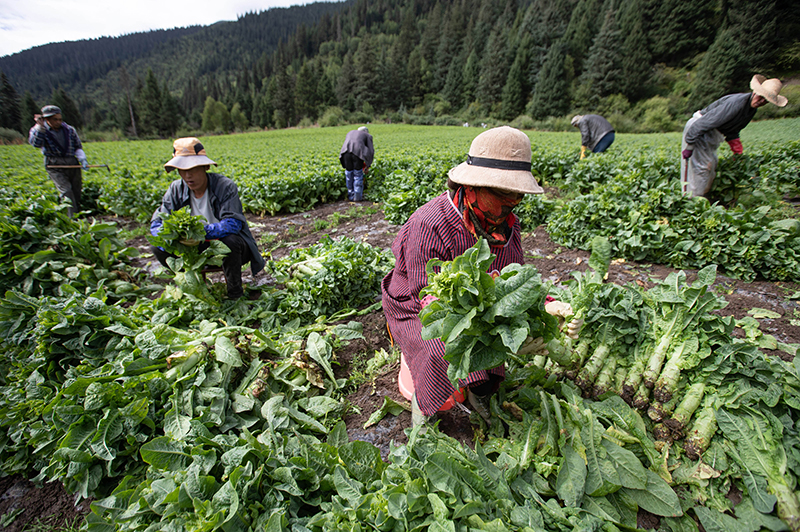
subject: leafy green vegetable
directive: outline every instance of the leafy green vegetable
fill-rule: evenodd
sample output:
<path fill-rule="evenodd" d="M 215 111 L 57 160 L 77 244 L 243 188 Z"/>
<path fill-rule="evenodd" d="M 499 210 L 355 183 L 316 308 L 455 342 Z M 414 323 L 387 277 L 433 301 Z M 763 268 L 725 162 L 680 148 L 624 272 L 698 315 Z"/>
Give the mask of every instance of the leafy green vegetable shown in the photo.
<path fill-rule="evenodd" d="M 487 272 L 495 257 L 491 254 L 488 243 L 479 238 L 477 244 L 451 261 L 430 260 L 426 268 L 430 280 L 419 296 L 432 295 L 438 298 L 420 311 L 423 339 L 441 338 L 445 345 L 445 360 L 449 361 L 448 376 L 454 387 L 471 372 L 493 368 L 502 364 L 509 355 L 516 353 L 528 337 L 542 338 L 546 343 L 557 334 L 557 321 L 543 309 L 547 290 L 534 267 L 515 264 L 506 265 L 495 280 Z"/>

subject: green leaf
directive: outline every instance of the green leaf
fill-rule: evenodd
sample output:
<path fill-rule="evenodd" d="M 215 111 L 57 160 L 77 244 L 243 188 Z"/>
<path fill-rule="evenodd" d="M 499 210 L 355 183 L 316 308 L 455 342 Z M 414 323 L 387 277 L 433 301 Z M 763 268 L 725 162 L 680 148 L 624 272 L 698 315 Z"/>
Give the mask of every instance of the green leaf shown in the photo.
<path fill-rule="evenodd" d="M 238 351 L 231 340 L 225 336 L 221 335 L 216 337 L 215 342 L 215 356 L 217 361 L 221 363 L 226 364 L 232 367 L 240 367 L 244 364 Z"/>
<path fill-rule="evenodd" d="M 647 475 L 646 470 L 634 453 L 609 440 L 603 439 L 602 444 L 608 453 L 608 456 L 613 462 L 619 475 L 620 482 L 623 487 L 642 490 L 646 489 L 647 479 Z"/>
<path fill-rule="evenodd" d="M 330 345 L 316 332 L 312 332 L 308 338 L 306 348 L 310 357 L 324 370 L 332 382 L 334 387 L 338 389 L 338 385 L 330 363 L 332 350 Z"/>
<path fill-rule="evenodd" d="M 407 409 L 387 396 L 385 396 L 382 406 L 372 414 L 364 425 L 364 429 L 376 424 L 388 414 L 397 416 Z"/>
<path fill-rule="evenodd" d="M 140 451 L 142 458 L 145 462 L 158 469 L 166 471 L 178 471 L 183 470 L 190 459 L 190 455 L 183 451 L 184 447 L 180 442 L 174 441 L 165 435 L 161 437 L 157 437 L 141 446 Z"/>
<path fill-rule="evenodd" d="M 710 509 L 703 506 L 695 506 L 693 509 L 703 527 L 706 532 L 729 532 L 737 530 L 742 530 L 741 525 L 738 520 L 732 517 L 714 509 Z"/>
<path fill-rule="evenodd" d="M 781 314 L 767 309 L 757 308 L 752 308 L 746 313 L 757 319 L 777 319 L 781 318 Z"/>
<path fill-rule="evenodd" d="M 337 465 L 334 471 L 333 479 L 338 495 L 342 497 L 348 501 L 353 508 L 357 507 L 363 493 L 364 487 L 362 483 L 351 477 L 343 467 Z"/>
<path fill-rule="evenodd" d="M 352 476 L 360 482 L 366 484 L 379 478 L 381 473 L 385 467 L 385 465 L 381 458 L 380 451 L 377 447 L 367 442 L 357 440 L 348 443 L 339 449 L 339 456 L 345 466 Z"/>
<path fill-rule="evenodd" d="M 677 495 L 671 487 L 658 475 L 650 470 L 646 470 L 647 478 L 647 487 L 643 490 L 639 490 L 627 488 L 621 489 L 634 500 L 643 509 L 658 516 L 671 517 L 681 516 L 683 512 Z"/>
<path fill-rule="evenodd" d="M 556 483 L 556 491 L 559 498 L 563 501 L 566 506 L 575 507 L 579 507 L 584 496 L 584 491 L 587 474 L 587 468 L 583 458 L 573 449 L 571 445 L 566 445 L 563 449 L 563 454 L 564 460 L 559 468 Z"/>

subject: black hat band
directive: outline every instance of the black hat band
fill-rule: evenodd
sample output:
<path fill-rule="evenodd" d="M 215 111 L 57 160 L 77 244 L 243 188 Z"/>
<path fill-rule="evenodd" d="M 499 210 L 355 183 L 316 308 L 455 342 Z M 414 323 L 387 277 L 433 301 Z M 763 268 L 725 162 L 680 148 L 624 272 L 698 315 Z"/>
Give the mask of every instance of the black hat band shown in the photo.
<path fill-rule="evenodd" d="M 475 157 L 468 155 L 467 160 L 467 164 L 473 166 L 477 166 L 489 168 L 505 170 L 524 171 L 530 172 L 532 167 L 531 162 L 517 161 L 511 161 L 498 159 Z"/>

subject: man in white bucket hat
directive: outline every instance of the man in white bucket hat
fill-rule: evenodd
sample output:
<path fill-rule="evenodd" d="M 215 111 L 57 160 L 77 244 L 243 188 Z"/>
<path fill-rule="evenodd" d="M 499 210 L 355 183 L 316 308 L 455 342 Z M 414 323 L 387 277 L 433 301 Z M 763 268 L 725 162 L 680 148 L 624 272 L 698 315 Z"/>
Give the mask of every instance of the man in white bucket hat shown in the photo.
<path fill-rule="evenodd" d="M 682 142 L 681 182 L 683 194 L 695 196 L 705 196 L 710 191 L 714 181 L 718 159 L 717 150 L 723 139 L 727 141 L 734 155 L 743 154 L 743 147 L 739 136 L 741 131 L 754 117 L 758 108 L 768 103 L 781 107 L 787 105 L 788 101 L 786 97 L 779 95 L 782 85 L 779 79 L 767 79 L 760 75 L 754 75 L 750 83 L 751 93 L 741 93 L 724 96 L 694 114 L 685 126 Z"/>
<path fill-rule="evenodd" d="M 419 299 L 420 290 L 427 285 L 426 265 L 430 259 L 452 260 L 476 244 L 479 236 L 488 241 L 495 258 L 490 271 L 499 270 L 512 263 L 524 263 L 519 221 L 512 211 L 525 194 L 541 194 L 543 190 L 531 173 L 531 143 L 526 134 L 514 128 L 504 126 L 484 131 L 473 140 L 466 161 L 450 170 L 447 191 L 418 209 L 401 228 L 392 246 L 396 261 L 395 267 L 382 281 L 382 302 L 390 334 L 403 354 L 413 381 L 412 420 L 413 425 L 423 424 L 448 401 L 455 391 L 447 376 L 448 362 L 444 359 L 445 347 L 440 339 L 422 340 L 419 311 L 428 301 Z M 465 381 L 469 403 L 484 419 L 489 420 L 488 397 L 497 390 L 504 377 L 503 366 L 491 370 L 474 372 Z M 566 317 L 573 313 L 569 305 L 554 301 L 545 306 L 549 313 Z M 580 325 L 572 323 L 569 330 L 576 335 Z"/>

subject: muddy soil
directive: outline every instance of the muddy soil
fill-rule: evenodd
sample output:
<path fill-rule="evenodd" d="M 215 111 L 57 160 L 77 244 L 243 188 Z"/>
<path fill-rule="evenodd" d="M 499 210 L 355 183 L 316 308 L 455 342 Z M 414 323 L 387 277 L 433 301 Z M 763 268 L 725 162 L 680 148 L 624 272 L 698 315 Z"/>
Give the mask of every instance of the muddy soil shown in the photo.
<path fill-rule="evenodd" d="M 279 259 L 289 254 L 292 249 L 314 245 L 324 235 L 348 237 L 365 241 L 376 247 L 389 248 L 400 227 L 385 221 L 379 204 L 337 202 L 320 206 L 309 212 L 268 217 L 248 216 L 252 232 L 270 258 Z M 775 312 L 780 317 L 759 319 L 762 331 L 787 344 L 800 344 L 800 294 L 800 284 L 758 281 L 750 283 L 718 275 L 715 290 L 726 298 L 728 306 L 719 312 L 741 319 L 754 307 Z M 73 497 L 57 484 L 37 486 L 18 476 L 0 478 L 0 517 L 6 518 L 4 531 L 21 532 L 38 520 L 57 526 L 71 523 L 89 512 L 87 500 L 75 505 Z M 396 417 L 389 415 L 373 426 L 363 428 L 371 414 L 381 407 L 385 396 L 408 406 L 398 387 L 399 362 L 395 362 L 371 380 L 360 385 L 348 396 L 351 407 L 345 419 L 350 438 L 369 442 L 377 446 L 386 458 L 392 445 L 404 444 L 408 440 L 405 431 L 411 424 L 410 412 L 406 411 Z M 586 271 L 589 252 L 565 249 L 552 242 L 544 228 L 540 227 L 522 236 L 526 262 L 535 265 L 545 279 L 557 284 L 570 280 L 572 271 Z M 391 351 L 391 344 L 382 310 L 357 318 L 363 323 L 364 339 L 351 342 L 336 353 L 338 376 L 348 376 L 378 350 Z M 621 284 L 632 282 L 648 288 L 675 270 L 661 265 L 619 261 L 612 262 L 608 279 Z M 468 411 L 455 407 L 438 415 L 440 430 L 466 445 L 473 445 L 473 428 Z M 244 283 L 253 286 L 268 285 L 273 281 L 263 273 L 253 280 L 248 270 L 243 276 Z M 148 245 L 144 236 L 128 242 L 147 253 Z M 139 267 L 153 270 L 152 256 L 140 258 Z M 639 526 L 648 528 L 653 525 L 643 513 Z M 221 274 L 210 274 L 209 281 L 224 282 Z M 767 352 L 788 359 L 792 356 L 781 351 Z M 115 219 L 123 227 L 133 226 L 131 221 Z M 686 271 L 691 281 L 697 271 Z"/>

